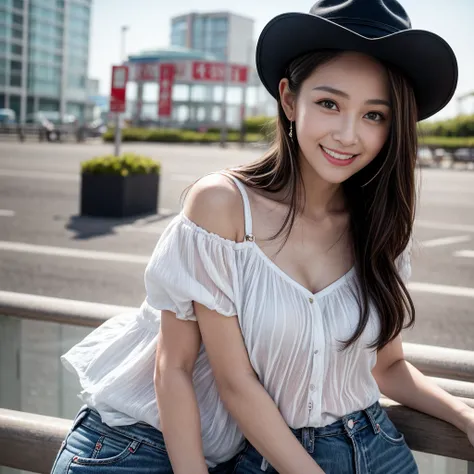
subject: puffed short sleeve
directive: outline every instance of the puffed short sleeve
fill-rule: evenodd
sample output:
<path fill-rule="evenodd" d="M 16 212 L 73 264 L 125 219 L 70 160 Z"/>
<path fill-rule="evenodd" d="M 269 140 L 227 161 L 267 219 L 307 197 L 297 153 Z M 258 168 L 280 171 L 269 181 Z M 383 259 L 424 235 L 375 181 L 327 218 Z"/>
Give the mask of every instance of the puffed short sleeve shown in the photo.
<path fill-rule="evenodd" d="M 236 316 L 235 297 L 235 286 L 236 282 L 234 242 L 226 240 L 199 227 L 180 213 L 170 224 L 159 239 L 145 271 L 146 299 L 144 303 L 151 311 L 169 310 L 175 313 L 179 319 L 196 321 L 193 306 L 193 300 L 225 316 Z"/>

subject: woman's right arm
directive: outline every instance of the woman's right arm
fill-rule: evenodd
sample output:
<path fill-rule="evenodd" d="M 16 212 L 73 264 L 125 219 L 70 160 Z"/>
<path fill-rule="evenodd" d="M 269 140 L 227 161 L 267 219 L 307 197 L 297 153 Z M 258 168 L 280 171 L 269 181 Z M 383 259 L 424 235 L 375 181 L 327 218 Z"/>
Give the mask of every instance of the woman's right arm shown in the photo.
<path fill-rule="evenodd" d="M 169 311 L 162 311 L 160 330 L 158 338 L 154 382 L 160 416 L 160 422 L 168 454 L 175 474 L 208 474 L 208 470 L 203 453 L 201 431 L 200 415 L 194 390 L 192 378 L 194 366 L 199 352 L 201 340 L 198 324 L 193 321 L 184 321 L 177 319 L 175 314 Z"/>
<path fill-rule="evenodd" d="M 260 382 L 252 368 L 244 342 L 237 317 L 226 317 L 198 303 L 194 303 L 195 313 L 197 317 L 201 333 L 223 403 L 236 421 L 245 436 L 260 453 L 280 474 L 325 474 L 310 456 L 290 430 L 274 402 Z M 205 229 L 222 237 L 233 240 L 239 238 L 236 222 L 240 222 L 242 214 L 242 203 L 240 195 L 232 186 L 224 181 L 217 184 L 217 189 L 211 178 L 205 178 L 191 190 L 186 202 L 185 213 L 194 222 Z"/>

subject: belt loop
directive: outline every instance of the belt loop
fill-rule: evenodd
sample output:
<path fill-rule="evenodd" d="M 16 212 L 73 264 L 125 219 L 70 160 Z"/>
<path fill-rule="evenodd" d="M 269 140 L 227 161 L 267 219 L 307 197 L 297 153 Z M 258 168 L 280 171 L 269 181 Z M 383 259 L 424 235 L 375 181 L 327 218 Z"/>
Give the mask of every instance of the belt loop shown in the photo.
<path fill-rule="evenodd" d="M 380 428 L 378 423 L 376 421 L 373 412 L 373 406 L 370 407 L 364 410 L 369 420 L 375 434 L 377 434 L 380 432 Z"/>
<path fill-rule="evenodd" d="M 262 456 L 261 471 L 267 472 L 266 471 L 269 465 L 268 461 L 264 458 Z"/>
<path fill-rule="evenodd" d="M 308 449 L 309 441 L 309 429 L 305 427 L 301 430 L 302 439 L 302 443 L 303 447 L 307 450 Z"/>
<path fill-rule="evenodd" d="M 307 449 L 309 454 L 313 454 L 314 453 L 315 445 L 315 429 L 316 428 L 312 427 L 310 428 L 309 429 L 309 438 L 308 449 Z"/>

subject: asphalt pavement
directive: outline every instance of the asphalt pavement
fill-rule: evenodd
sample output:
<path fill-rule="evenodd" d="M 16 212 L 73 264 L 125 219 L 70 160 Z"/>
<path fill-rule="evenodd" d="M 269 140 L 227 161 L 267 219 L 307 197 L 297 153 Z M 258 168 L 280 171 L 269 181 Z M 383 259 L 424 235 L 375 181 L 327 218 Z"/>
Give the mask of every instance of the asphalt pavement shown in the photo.
<path fill-rule="evenodd" d="M 0 147 L 0 290 L 138 307 L 144 298 L 143 273 L 148 259 L 163 229 L 180 208 L 180 197 L 183 190 L 196 179 L 215 170 L 253 160 L 262 154 L 262 149 L 239 149 L 237 145 L 223 150 L 217 146 L 192 146 L 149 144 L 125 144 L 122 149 L 141 153 L 161 161 L 163 169 L 161 181 L 159 215 L 136 219 L 102 219 L 79 217 L 80 163 L 90 157 L 112 152 L 112 145 L 93 142 L 82 144 L 49 144 L 1 142 Z M 420 178 L 420 195 L 415 232 L 416 246 L 413 257 L 413 272 L 410 288 L 417 310 L 417 321 L 414 329 L 404 332 L 405 341 L 474 350 L 474 172 L 468 170 L 424 169 Z"/>

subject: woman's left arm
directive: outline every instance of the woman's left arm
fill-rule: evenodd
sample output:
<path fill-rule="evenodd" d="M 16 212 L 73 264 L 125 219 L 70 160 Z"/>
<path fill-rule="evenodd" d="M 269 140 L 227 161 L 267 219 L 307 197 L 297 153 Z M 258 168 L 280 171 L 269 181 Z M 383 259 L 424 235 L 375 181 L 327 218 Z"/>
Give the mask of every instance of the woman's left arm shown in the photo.
<path fill-rule="evenodd" d="M 466 433 L 472 445 L 474 446 L 474 410 L 442 389 L 408 362 L 404 358 L 401 335 L 378 352 L 376 365 L 372 372 L 382 393 L 389 398 L 401 404 L 450 423 Z"/>

